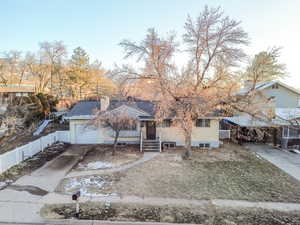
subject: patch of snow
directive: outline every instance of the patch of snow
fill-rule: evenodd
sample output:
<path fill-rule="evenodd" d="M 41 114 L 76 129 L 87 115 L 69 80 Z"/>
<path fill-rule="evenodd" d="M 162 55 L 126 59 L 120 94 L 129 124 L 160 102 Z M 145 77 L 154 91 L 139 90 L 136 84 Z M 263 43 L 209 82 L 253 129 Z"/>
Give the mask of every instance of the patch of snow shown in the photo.
<path fill-rule="evenodd" d="M 81 195 L 81 196 L 88 197 L 102 197 L 113 196 L 117 195 L 116 193 L 102 194 L 104 193 L 92 192 L 90 191 L 91 189 L 99 191 L 101 191 L 101 187 L 102 189 L 105 184 L 109 184 L 112 182 L 109 182 L 98 176 L 90 176 L 92 177 L 78 178 L 71 178 L 68 183 L 64 187 L 67 194 L 73 194 L 78 191 L 80 191 Z"/>
<path fill-rule="evenodd" d="M 182 161 L 182 157 L 180 155 L 176 155 L 175 154 L 174 161 Z"/>
<path fill-rule="evenodd" d="M 255 154 L 258 159 L 263 159 L 260 155 L 256 154 Z"/>
<path fill-rule="evenodd" d="M 112 168 L 114 165 L 111 163 L 109 162 L 98 161 L 94 162 L 91 162 L 85 165 L 84 164 L 80 164 L 79 166 L 80 168 L 84 168 L 88 170 L 101 169 Z"/>
<path fill-rule="evenodd" d="M 296 149 L 291 149 L 290 151 L 297 154 L 300 154 L 300 151 Z"/>

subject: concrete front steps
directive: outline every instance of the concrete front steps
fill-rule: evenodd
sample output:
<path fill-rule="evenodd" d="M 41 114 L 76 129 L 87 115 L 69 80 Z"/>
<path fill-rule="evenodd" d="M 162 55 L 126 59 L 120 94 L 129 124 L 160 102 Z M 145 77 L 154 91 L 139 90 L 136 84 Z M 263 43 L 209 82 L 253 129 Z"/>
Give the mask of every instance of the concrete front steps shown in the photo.
<path fill-rule="evenodd" d="M 158 140 L 143 140 L 143 144 L 142 149 L 144 152 L 160 152 L 160 141 Z"/>

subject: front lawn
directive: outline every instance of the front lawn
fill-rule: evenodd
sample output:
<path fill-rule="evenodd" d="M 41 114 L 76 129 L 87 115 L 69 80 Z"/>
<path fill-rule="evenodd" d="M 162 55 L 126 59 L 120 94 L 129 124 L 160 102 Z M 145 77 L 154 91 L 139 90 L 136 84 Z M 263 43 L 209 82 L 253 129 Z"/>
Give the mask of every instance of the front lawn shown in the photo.
<path fill-rule="evenodd" d="M 139 146 L 137 145 L 129 145 L 122 147 L 117 147 L 117 150 L 114 156 L 112 154 L 112 145 L 107 145 L 101 144 L 103 145 L 95 145 L 92 149 L 88 151 L 84 158 L 73 170 L 76 171 L 89 170 L 106 169 L 118 167 L 135 161 L 142 157 L 142 153 L 139 152 Z"/>
<path fill-rule="evenodd" d="M 221 148 L 204 152 L 200 151 L 193 151 L 191 159 L 187 160 L 181 160 L 182 150 L 171 150 L 162 153 L 153 159 L 145 163 L 118 173 L 98 175 L 64 179 L 57 191 L 69 194 L 82 189 L 84 195 L 93 197 L 111 195 L 168 198 L 187 199 L 224 199 L 258 201 L 289 202 L 295 202 L 300 203 L 300 183 L 296 180 L 278 168 L 266 161 L 256 156 L 242 147 L 234 144 L 227 144 Z M 119 153 L 111 159 L 117 161 L 122 161 L 128 152 L 126 149 L 123 153 Z M 83 161 L 89 162 L 93 159 L 94 155 Z"/>
<path fill-rule="evenodd" d="M 193 152 L 192 156 L 190 160 L 181 160 L 180 156 L 181 152 L 169 151 L 138 167 L 132 168 L 125 172 L 119 181 L 114 183 L 111 187 L 111 192 L 123 195 L 132 195 L 150 197 L 161 197 L 191 199 L 230 199 L 256 201 L 300 202 L 300 183 L 279 169 L 268 162 L 257 157 L 238 145 L 228 144 L 223 148 L 206 152 Z"/>

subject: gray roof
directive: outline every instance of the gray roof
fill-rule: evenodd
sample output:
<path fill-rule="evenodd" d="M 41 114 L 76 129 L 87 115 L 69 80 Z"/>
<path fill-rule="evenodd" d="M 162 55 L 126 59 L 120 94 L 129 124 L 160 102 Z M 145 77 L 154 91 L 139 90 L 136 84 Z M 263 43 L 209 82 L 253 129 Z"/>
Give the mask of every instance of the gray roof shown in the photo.
<path fill-rule="evenodd" d="M 110 110 L 118 107 L 122 105 L 126 105 L 136 109 L 141 110 L 153 116 L 155 113 L 155 104 L 149 101 L 139 100 L 132 101 L 122 100 L 112 100 L 111 99 L 110 104 L 108 109 Z"/>
<path fill-rule="evenodd" d="M 155 106 L 156 104 L 150 101 L 140 100 L 110 100 L 110 104 L 109 105 L 108 110 L 112 110 L 122 105 L 126 105 L 136 109 L 147 113 L 151 116 L 140 116 L 141 119 L 154 118 L 155 114 Z M 76 104 L 66 116 L 66 117 L 87 116 L 92 116 L 95 109 L 100 109 L 100 101 L 81 101 Z M 219 116 L 223 113 L 220 111 L 215 111 L 212 113 L 206 116 L 213 117 Z M 170 115 L 170 118 L 174 116 L 175 115 Z"/>
<path fill-rule="evenodd" d="M 100 108 L 100 101 L 81 101 L 77 103 L 76 103 L 70 111 L 71 112 L 67 113 L 66 117 L 89 115 L 93 115 L 93 111 Z"/>
<path fill-rule="evenodd" d="M 140 100 L 135 101 L 117 100 L 110 100 L 110 104 L 107 110 L 111 110 L 118 107 L 122 105 L 127 105 L 131 107 L 136 109 L 141 110 L 153 116 L 155 112 L 155 106 L 153 102 Z M 81 116 L 88 116 L 93 115 L 94 110 L 99 109 L 100 109 L 100 101 L 81 101 L 74 105 L 74 106 L 66 116 L 66 117 Z"/>

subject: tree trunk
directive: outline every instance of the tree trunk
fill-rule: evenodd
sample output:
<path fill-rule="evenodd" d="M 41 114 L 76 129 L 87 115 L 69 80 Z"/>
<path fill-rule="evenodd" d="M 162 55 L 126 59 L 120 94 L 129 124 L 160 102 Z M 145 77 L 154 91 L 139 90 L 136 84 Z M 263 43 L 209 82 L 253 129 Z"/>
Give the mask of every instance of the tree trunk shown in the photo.
<path fill-rule="evenodd" d="M 183 159 L 187 159 L 190 158 L 191 154 L 192 154 L 191 149 L 191 134 L 189 133 L 190 134 L 186 134 L 185 137 L 185 151 L 183 155 Z"/>
<path fill-rule="evenodd" d="M 116 150 L 116 148 L 118 140 L 119 135 L 119 131 L 114 133 L 116 134 L 115 135 L 113 149 L 112 154 L 114 157 Z"/>

